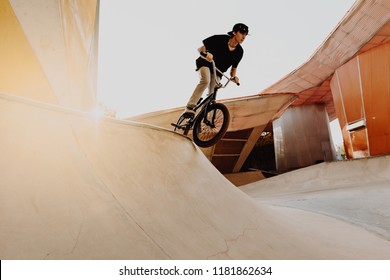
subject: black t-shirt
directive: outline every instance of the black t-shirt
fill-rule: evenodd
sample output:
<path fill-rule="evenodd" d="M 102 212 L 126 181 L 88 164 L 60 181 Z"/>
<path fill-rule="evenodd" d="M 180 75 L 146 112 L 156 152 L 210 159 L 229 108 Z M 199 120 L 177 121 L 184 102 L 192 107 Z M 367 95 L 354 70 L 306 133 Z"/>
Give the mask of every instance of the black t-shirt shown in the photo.
<path fill-rule="evenodd" d="M 231 36 L 228 35 L 214 35 L 207 38 L 202 41 L 207 51 L 213 55 L 213 59 L 218 69 L 223 72 L 227 71 L 231 67 L 236 68 L 241 60 L 243 56 L 243 49 L 239 43 L 236 47 L 235 50 L 231 51 L 228 46 L 228 42 Z M 200 67 L 205 66 L 212 68 L 212 64 L 203 58 L 199 57 L 196 61 L 197 71 Z"/>

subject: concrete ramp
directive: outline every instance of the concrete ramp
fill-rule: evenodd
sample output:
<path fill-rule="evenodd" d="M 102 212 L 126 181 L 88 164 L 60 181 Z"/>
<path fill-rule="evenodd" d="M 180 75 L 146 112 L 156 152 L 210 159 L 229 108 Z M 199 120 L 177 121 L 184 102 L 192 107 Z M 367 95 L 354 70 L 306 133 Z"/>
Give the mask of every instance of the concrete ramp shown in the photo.
<path fill-rule="evenodd" d="M 390 155 L 353 160 L 324 163 L 291 172 L 262 181 L 246 185 L 240 189 L 252 197 L 261 205 L 270 205 L 307 211 L 336 218 L 363 228 L 389 241 L 390 240 Z"/>
<path fill-rule="evenodd" d="M 390 259 L 390 242 L 383 237 L 354 224 L 335 218 L 313 212 L 259 203 L 232 184 L 219 173 L 191 141 L 170 131 L 135 123 L 110 120 L 98 120 L 88 115 L 20 98 L 1 94 L 0 102 L 0 259 Z"/>

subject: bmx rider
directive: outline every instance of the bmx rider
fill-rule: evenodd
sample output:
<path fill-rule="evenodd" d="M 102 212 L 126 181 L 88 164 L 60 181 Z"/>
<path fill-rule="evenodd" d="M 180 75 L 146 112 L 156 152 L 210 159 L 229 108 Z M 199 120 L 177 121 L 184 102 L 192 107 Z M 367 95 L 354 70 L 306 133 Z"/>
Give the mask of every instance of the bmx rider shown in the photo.
<path fill-rule="evenodd" d="M 243 49 L 241 45 L 245 39 L 248 33 L 248 26 L 242 23 L 238 23 L 233 26 L 232 31 L 228 32 L 227 35 L 223 34 L 219 35 L 214 35 L 203 40 L 203 45 L 198 50 L 201 56 L 196 61 L 196 71 L 199 71 L 200 80 L 196 87 L 187 104 L 183 116 L 186 117 L 193 117 L 195 113 L 193 109 L 207 87 L 210 95 L 212 93 L 216 84 L 216 80 L 213 73 L 211 60 L 214 60 L 216 67 L 223 73 L 231 67 L 230 74 L 233 81 L 238 84 L 239 80 L 236 74 L 237 68 L 243 56 Z M 217 81 L 219 81 L 223 74 L 217 72 Z"/>

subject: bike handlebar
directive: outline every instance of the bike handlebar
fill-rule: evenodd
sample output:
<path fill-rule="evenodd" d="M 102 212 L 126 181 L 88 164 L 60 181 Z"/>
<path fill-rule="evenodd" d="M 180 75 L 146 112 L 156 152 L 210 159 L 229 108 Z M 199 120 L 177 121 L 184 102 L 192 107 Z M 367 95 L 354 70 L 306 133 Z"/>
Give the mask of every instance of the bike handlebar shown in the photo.
<path fill-rule="evenodd" d="M 216 78 L 217 77 L 216 72 L 217 71 L 222 75 L 228 80 L 227 82 L 222 88 L 226 87 L 229 82 L 234 80 L 234 78 L 232 77 L 228 78 L 230 77 L 227 76 L 220 70 L 216 67 L 214 60 L 209 61 L 210 62 L 211 62 L 213 67 L 214 76 L 216 80 L 217 84 L 219 83 Z M 201 52 L 201 57 L 206 60 L 208 61 L 207 59 L 206 59 L 207 53 Z M 240 87 L 240 83 L 236 83 L 238 87 L 239 85 Z"/>

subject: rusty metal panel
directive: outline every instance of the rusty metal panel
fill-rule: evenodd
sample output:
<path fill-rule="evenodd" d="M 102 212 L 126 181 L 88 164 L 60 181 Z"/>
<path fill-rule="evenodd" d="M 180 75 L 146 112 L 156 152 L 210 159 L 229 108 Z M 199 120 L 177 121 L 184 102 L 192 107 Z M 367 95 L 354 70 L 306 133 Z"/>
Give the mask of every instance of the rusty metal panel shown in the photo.
<path fill-rule="evenodd" d="M 344 142 L 345 151 L 347 156 L 347 158 L 353 158 L 353 153 L 351 140 L 349 136 L 349 132 L 346 129 L 347 125 L 347 121 L 346 117 L 342 98 L 340 89 L 339 78 L 336 70 L 336 73 L 331 80 L 330 86 L 333 98 L 335 108 L 341 129 Z"/>
<path fill-rule="evenodd" d="M 350 136 L 353 154 L 353 158 L 358 158 L 370 156 L 368 144 L 367 139 L 367 129 L 361 129 L 359 130 L 350 132 Z"/>
<path fill-rule="evenodd" d="M 360 62 L 362 86 L 364 97 L 364 105 L 366 113 L 369 144 L 371 155 L 390 154 L 390 86 L 389 82 L 390 76 L 390 43 L 380 46 L 360 55 L 359 58 Z"/>
<path fill-rule="evenodd" d="M 339 118 L 339 120 L 342 130 L 346 153 L 348 158 L 358 158 L 370 155 L 369 154 L 367 136 L 364 125 L 359 131 L 350 130 L 353 124 L 359 121 L 365 122 L 365 115 L 363 103 L 363 95 L 361 87 L 359 62 L 358 58 L 355 58 L 336 70 L 336 76 L 337 80 L 332 88 L 334 98 Z"/>
<path fill-rule="evenodd" d="M 357 57 L 342 66 L 337 71 L 339 81 L 340 91 L 344 106 L 346 119 L 347 123 L 351 123 L 364 118 L 362 98 L 358 65 Z"/>
<path fill-rule="evenodd" d="M 282 117 L 273 122 L 274 142 L 277 171 L 282 172 L 311 165 L 325 161 L 331 161 L 335 159 L 335 153 L 331 144 L 328 119 L 324 106 L 318 105 L 308 105 L 306 106 L 292 107 L 286 110 Z"/>
<path fill-rule="evenodd" d="M 379 155 L 390 154 L 390 135 L 388 134 L 384 134 L 382 135 L 374 135 L 370 136 L 369 141 L 370 139 L 370 154 L 373 155 Z"/>
<path fill-rule="evenodd" d="M 340 89 L 339 78 L 336 71 L 336 74 L 331 80 L 330 86 L 331 88 L 333 100 L 335 105 L 335 109 L 338 117 L 341 128 L 346 127 L 347 122 L 344 110 L 344 108 Z"/>

